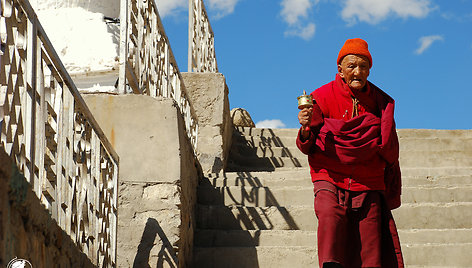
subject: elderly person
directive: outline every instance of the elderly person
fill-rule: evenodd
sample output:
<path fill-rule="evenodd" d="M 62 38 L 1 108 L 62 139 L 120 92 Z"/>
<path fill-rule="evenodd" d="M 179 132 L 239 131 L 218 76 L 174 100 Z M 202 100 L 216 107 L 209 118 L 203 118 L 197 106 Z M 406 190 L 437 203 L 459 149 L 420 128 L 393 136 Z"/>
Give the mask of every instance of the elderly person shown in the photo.
<path fill-rule="evenodd" d="M 337 60 L 338 72 L 334 80 L 311 93 L 314 103 L 313 108 L 305 108 L 299 112 L 298 118 L 301 125 L 296 142 L 299 149 L 308 156 L 311 177 L 314 185 L 314 202 L 315 212 L 318 219 L 318 255 L 320 267 L 403 267 L 403 260 L 396 228 L 390 210 L 400 206 L 401 177 L 398 160 L 399 156 L 399 148 L 394 119 L 394 100 L 373 84 L 367 80 L 372 66 L 372 58 L 366 41 L 357 38 L 347 40 L 340 51 Z"/>

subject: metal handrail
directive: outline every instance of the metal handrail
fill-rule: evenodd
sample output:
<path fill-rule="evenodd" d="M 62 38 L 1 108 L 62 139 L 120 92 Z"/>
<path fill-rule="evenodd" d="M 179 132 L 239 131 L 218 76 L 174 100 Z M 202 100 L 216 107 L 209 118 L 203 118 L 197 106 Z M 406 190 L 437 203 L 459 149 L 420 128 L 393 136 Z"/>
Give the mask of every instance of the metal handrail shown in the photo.
<path fill-rule="evenodd" d="M 188 72 L 208 72 L 217 73 L 218 71 L 215 48 L 214 34 L 204 5 L 203 0 L 189 0 L 189 37 L 188 60 Z"/>
<path fill-rule="evenodd" d="M 197 145 L 198 121 L 190 99 L 189 98 L 182 78 L 161 21 L 155 0 L 121 0 L 120 72 L 118 93 L 123 94 L 130 91 L 136 94 L 143 94 L 155 97 L 162 97 L 171 98 L 175 100 L 184 119 L 187 134 L 195 152 Z"/>
<path fill-rule="evenodd" d="M 1 0 L 0 35 L 2 51 L 0 70 L 0 88 L 1 130 L 0 145 L 15 161 L 19 169 L 31 185 L 33 190 L 60 226 L 96 266 L 103 267 L 116 267 L 116 247 L 118 180 L 118 156 L 89 110 L 54 49 L 29 2 L 25 0 Z"/>

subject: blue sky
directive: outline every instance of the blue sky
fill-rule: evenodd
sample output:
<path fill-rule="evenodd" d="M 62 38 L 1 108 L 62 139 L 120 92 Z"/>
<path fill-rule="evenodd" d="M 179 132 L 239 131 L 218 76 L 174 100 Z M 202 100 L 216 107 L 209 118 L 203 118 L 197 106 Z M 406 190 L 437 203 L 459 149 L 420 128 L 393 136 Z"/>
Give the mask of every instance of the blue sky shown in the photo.
<path fill-rule="evenodd" d="M 285 0 L 204 0 L 215 36 L 215 44 L 219 71 L 225 76 L 229 89 L 230 108 L 240 107 L 248 110 L 256 124 L 269 119 L 272 127 L 298 128 L 297 97 L 305 90 L 309 92 L 333 80 L 337 71 L 336 64 L 337 55 L 346 39 L 358 37 L 367 40 L 373 59 L 373 64 L 369 80 L 391 95 L 396 101 L 395 117 L 398 128 L 455 129 L 472 129 L 472 0 Z M 187 71 L 187 59 L 188 19 L 187 0 L 157 0 L 160 14 L 181 72 Z"/>

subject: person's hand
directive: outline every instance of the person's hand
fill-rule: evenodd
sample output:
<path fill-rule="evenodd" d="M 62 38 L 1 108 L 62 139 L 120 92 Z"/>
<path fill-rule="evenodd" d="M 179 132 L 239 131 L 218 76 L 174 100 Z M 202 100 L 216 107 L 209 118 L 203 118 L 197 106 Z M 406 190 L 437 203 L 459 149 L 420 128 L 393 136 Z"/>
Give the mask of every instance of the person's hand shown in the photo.
<path fill-rule="evenodd" d="M 308 138 L 310 133 L 309 132 L 309 128 L 311 121 L 313 108 L 311 107 L 309 108 L 305 108 L 301 110 L 300 111 L 298 115 L 299 123 L 302 125 L 301 134 L 303 137 L 304 138 Z"/>

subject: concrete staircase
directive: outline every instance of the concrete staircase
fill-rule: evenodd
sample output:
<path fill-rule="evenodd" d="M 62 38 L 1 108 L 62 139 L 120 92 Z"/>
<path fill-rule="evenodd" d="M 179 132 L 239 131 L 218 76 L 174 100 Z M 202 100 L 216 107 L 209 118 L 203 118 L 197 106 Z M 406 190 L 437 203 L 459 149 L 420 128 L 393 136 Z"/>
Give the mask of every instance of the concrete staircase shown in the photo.
<path fill-rule="evenodd" d="M 300 153 L 295 144 L 297 129 L 272 129 L 240 128 L 234 131 L 230 160 L 227 170 L 224 174 L 211 174 L 200 183 L 198 190 L 197 229 L 195 234 L 194 267 L 287 267 L 294 268 L 317 267 L 316 238 L 317 221 L 313 209 L 313 191 L 306 156 Z M 399 231 L 406 267 L 472 267 L 472 131 L 460 130 L 397 130 L 400 138 L 403 184 L 402 206 L 393 212 Z"/>

